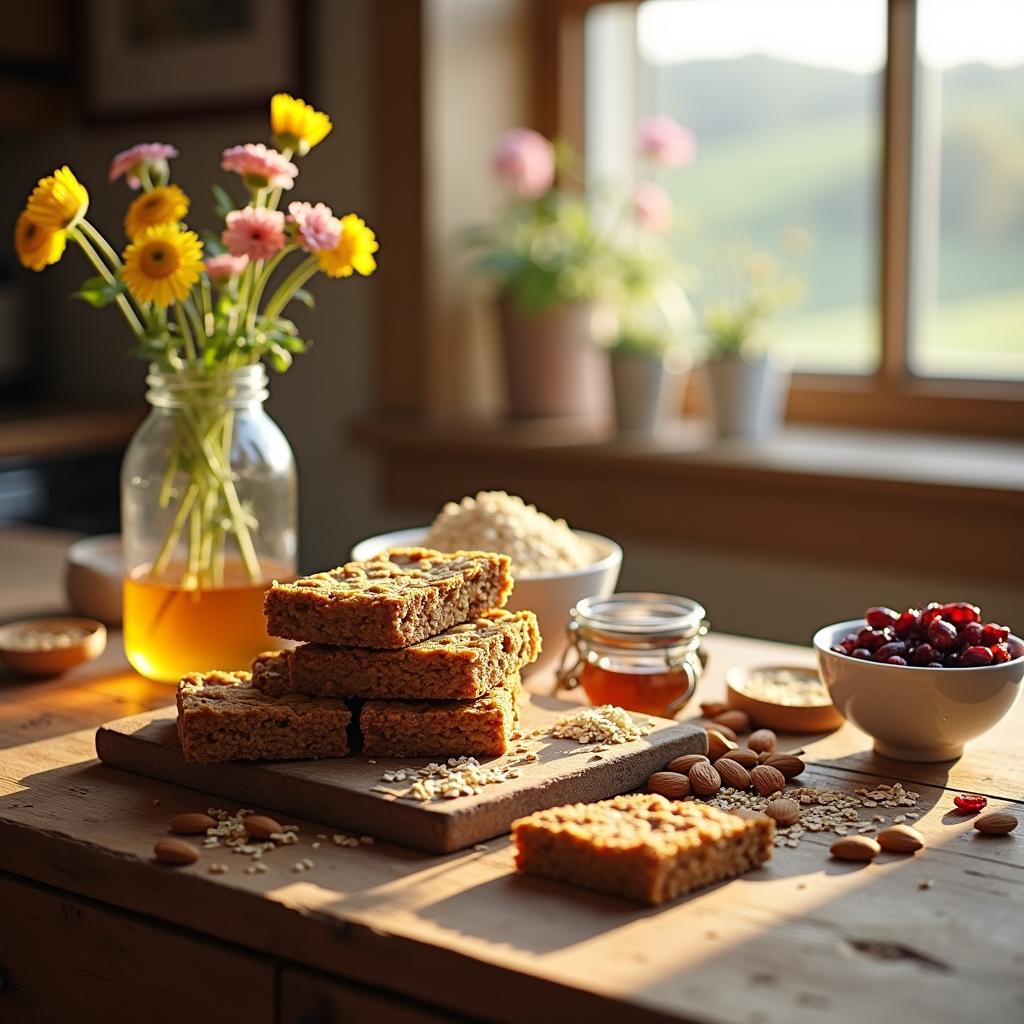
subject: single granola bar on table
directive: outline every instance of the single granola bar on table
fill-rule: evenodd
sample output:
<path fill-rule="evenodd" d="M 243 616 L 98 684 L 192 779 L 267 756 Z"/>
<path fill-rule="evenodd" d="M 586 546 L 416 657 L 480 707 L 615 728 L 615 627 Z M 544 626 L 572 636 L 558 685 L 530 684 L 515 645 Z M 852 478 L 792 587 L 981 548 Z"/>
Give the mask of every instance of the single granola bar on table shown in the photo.
<path fill-rule="evenodd" d="M 752 870 L 772 857 L 775 829 L 773 821 L 765 815 L 741 817 L 698 802 L 671 801 L 657 794 L 626 795 L 592 804 L 576 804 L 544 810 L 513 822 L 512 829 L 518 870 L 653 905 L 668 901 L 692 890 Z"/>
<path fill-rule="evenodd" d="M 518 704 L 521 693 L 521 683 L 518 675 L 500 683 L 479 699 L 468 701 L 369 700 L 362 706 L 359 717 L 363 753 L 370 756 L 391 757 L 409 757 L 498 756 L 505 753 L 519 722 Z"/>
<path fill-rule="evenodd" d="M 271 652 L 259 656 L 253 666 L 254 686 L 274 696 L 293 691 L 314 696 L 448 700 L 475 700 L 537 659 L 542 645 L 535 614 L 529 611 L 514 613 L 492 608 L 472 622 L 455 626 L 436 636 L 400 650 L 373 650 L 308 643 L 288 652 Z"/>
<path fill-rule="evenodd" d="M 512 589 L 509 556 L 482 552 L 458 552 L 446 554 L 420 547 L 388 550 L 372 560 L 354 562 L 289 583 L 274 583 L 266 593 L 264 607 L 270 635 L 325 644 L 382 649 L 404 648 L 458 625 L 475 619 L 491 608 L 503 608 Z"/>
<path fill-rule="evenodd" d="M 273 699 L 252 686 L 251 674 L 247 672 L 211 672 L 186 675 L 179 683 L 177 694 L 179 739 L 186 762 L 213 763 L 239 759 L 274 759 L 340 757 L 348 754 L 348 730 L 352 716 L 347 704 L 337 699 L 315 699 L 296 694 Z"/>

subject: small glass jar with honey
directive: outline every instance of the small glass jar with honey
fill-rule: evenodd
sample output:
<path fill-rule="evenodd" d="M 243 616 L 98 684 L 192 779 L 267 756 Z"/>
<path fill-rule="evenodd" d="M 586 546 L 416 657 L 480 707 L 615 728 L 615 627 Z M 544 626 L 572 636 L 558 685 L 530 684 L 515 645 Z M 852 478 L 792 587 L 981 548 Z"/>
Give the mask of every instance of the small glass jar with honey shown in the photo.
<path fill-rule="evenodd" d="M 708 630 L 704 607 L 688 598 L 656 593 L 623 593 L 584 599 L 573 609 L 568 627 L 569 642 L 558 673 L 556 689 L 582 687 L 592 705 L 613 704 L 630 710 L 671 718 L 690 700 L 707 659 L 700 642 Z"/>

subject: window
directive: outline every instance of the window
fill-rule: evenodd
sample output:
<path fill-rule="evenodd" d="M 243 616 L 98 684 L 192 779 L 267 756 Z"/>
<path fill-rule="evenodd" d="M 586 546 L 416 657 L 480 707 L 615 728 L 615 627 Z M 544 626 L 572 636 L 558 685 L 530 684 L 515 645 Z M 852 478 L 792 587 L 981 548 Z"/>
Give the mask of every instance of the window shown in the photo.
<path fill-rule="evenodd" d="M 807 284 L 805 301 L 778 320 L 776 335 L 793 353 L 798 371 L 790 401 L 791 419 L 1022 436 L 1024 422 L 1024 2 L 998 0 L 549 0 L 540 30 L 554 33 L 538 52 L 554 56 L 556 71 L 542 70 L 536 121 L 544 131 L 566 134 L 584 147 L 593 178 L 634 172 L 629 159 L 637 120 L 650 112 L 668 112 L 695 131 L 698 159 L 666 182 L 687 219 L 677 241 L 680 257 L 703 264 L 711 251 L 737 235 L 776 249 L 784 227 L 805 227 L 814 244 L 800 267 Z"/>

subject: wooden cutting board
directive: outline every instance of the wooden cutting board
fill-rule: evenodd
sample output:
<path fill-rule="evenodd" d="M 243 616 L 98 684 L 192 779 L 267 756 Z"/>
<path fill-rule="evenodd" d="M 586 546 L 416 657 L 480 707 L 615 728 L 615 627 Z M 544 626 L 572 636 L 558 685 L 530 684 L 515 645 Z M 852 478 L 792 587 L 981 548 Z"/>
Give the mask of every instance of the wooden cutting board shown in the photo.
<path fill-rule="evenodd" d="M 422 802 L 377 790 L 379 786 L 401 792 L 407 784 L 382 782 L 382 773 L 401 766 L 420 768 L 432 759 L 369 759 L 360 755 L 339 759 L 273 762 L 236 762 L 212 765 L 188 765 L 182 757 L 176 734 L 176 712 L 173 706 L 103 724 L 96 734 L 96 752 L 105 763 L 153 778 L 217 794 L 248 808 L 272 809 L 288 817 L 303 818 L 433 853 L 452 852 L 508 832 L 515 818 L 555 805 L 603 799 L 642 786 L 649 775 L 680 754 L 706 751 L 706 733 L 693 725 L 655 718 L 656 728 L 644 738 L 595 753 L 590 744 L 544 736 L 527 742 L 539 759 L 519 764 L 520 777 L 486 787 L 476 796 Z M 581 706 L 534 695 L 521 709 L 523 734 L 548 727 L 557 718 Z M 486 762 L 495 766 L 523 760 L 520 754 Z M 635 715 L 638 723 L 651 716 Z"/>

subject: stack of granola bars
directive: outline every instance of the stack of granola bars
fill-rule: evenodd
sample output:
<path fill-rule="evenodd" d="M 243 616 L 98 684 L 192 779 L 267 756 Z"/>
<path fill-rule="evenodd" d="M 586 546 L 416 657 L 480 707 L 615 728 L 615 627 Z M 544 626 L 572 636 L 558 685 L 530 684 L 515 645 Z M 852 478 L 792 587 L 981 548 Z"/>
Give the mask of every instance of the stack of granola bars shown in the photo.
<path fill-rule="evenodd" d="M 504 753 L 518 725 L 521 668 L 535 660 L 541 647 L 535 614 L 502 610 L 513 585 L 507 556 L 480 552 L 441 553 L 421 548 L 394 549 L 372 559 L 271 587 L 264 602 L 270 634 L 302 643 L 293 650 L 270 652 L 257 658 L 250 673 L 211 673 L 186 677 L 178 687 L 179 737 L 187 760 L 208 762 L 242 758 L 335 757 L 347 754 L 351 738 L 369 756 L 419 757 L 494 756 Z"/>

